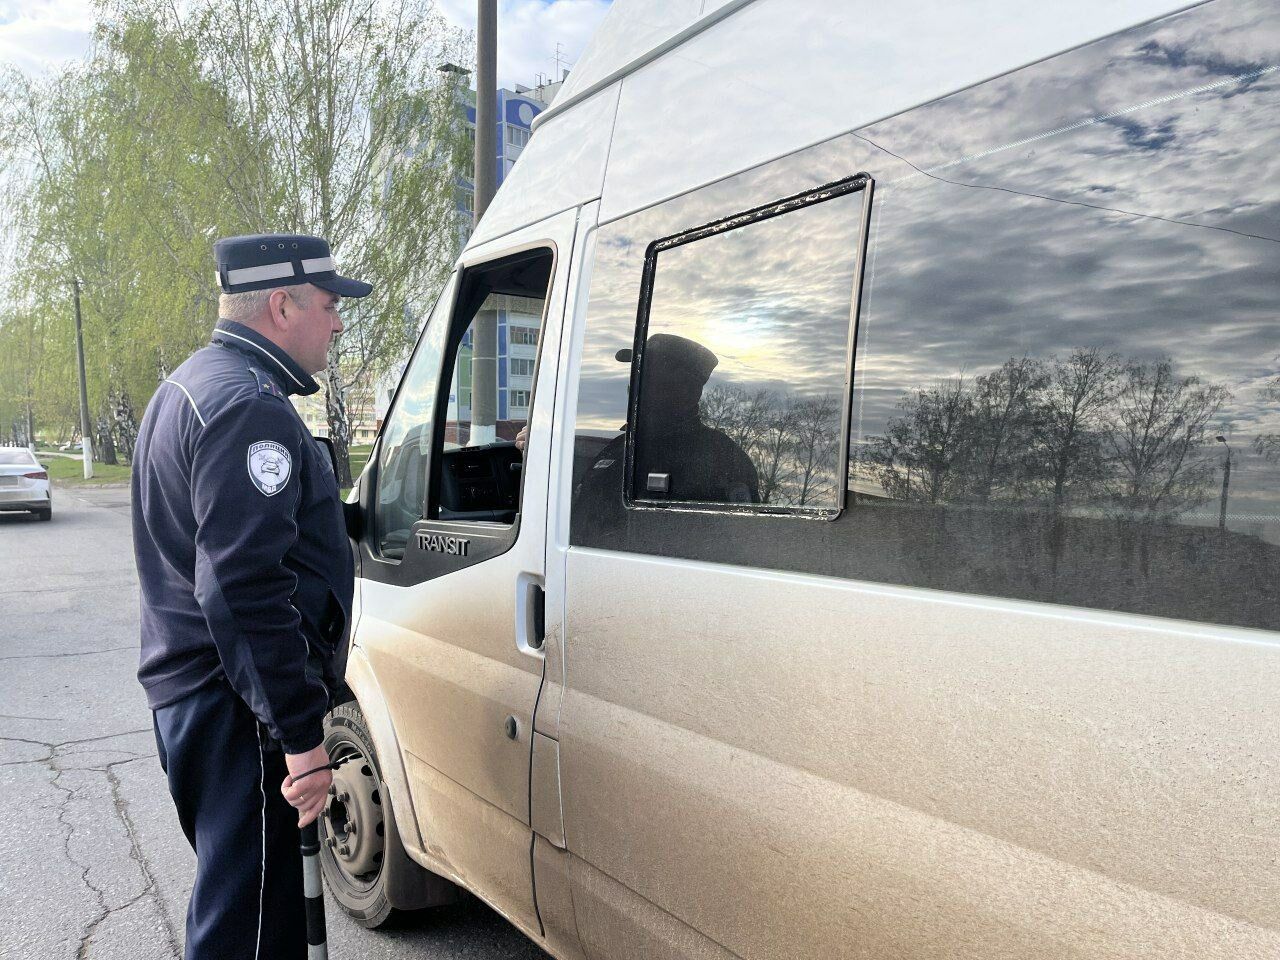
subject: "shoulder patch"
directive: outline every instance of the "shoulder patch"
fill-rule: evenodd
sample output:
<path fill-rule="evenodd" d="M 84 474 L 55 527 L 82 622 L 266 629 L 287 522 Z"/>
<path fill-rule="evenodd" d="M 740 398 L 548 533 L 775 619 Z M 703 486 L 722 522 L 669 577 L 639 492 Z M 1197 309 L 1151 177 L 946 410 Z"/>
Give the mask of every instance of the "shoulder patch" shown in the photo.
<path fill-rule="evenodd" d="M 271 377 L 264 372 L 254 367 L 250 367 L 258 385 L 260 395 L 269 395 L 287 402 L 287 398 L 285 394 Z"/>
<path fill-rule="evenodd" d="M 249 475 L 254 485 L 266 496 L 271 496 L 280 491 L 287 484 L 292 469 L 291 456 L 287 448 L 281 444 L 273 441 L 262 441 L 251 444 L 248 449 L 247 462 Z"/>

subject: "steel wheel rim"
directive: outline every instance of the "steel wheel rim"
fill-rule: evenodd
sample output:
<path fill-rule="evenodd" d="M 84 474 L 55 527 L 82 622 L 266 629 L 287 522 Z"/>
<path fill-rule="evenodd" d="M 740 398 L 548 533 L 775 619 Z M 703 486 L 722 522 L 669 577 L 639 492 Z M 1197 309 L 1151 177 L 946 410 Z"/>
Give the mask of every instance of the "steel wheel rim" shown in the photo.
<path fill-rule="evenodd" d="M 345 737 L 331 747 L 330 754 L 333 761 L 343 761 L 334 774 L 334 780 L 320 818 L 320 832 L 327 860 L 333 865 L 344 882 L 358 889 L 368 889 L 377 882 L 383 865 L 385 850 L 385 822 L 381 797 L 382 785 L 370 760 L 359 745 Z"/>

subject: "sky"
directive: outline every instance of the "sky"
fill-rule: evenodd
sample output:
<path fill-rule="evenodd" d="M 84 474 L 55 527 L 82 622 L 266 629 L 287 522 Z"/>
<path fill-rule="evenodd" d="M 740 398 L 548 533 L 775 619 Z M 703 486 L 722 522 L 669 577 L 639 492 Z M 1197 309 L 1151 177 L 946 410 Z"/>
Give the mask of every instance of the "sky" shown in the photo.
<path fill-rule="evenodd" d="M 561 44 L 562 63 L 569 67 L 577 58 L 613 0 L 499 0 L 498 78 L 501 85 L 512 89 L 517 82 L 532 87 L 539 74 L 554 75 L 557 43 Z M 92 34 L 92 0 L 0 0 L 0 63 L 15 65 L 29 74 L 38 74 L 87 52 Z M 476 0 L 436 0 L 441 11 L 452 24 L 474 31 Z"/>

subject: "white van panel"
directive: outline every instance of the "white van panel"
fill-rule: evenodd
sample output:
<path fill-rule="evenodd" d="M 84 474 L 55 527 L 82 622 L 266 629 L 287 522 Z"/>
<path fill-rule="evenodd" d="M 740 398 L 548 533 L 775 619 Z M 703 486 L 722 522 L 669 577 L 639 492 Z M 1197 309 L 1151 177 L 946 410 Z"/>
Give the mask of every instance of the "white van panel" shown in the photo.
<path fill-rule="evenodd" d="M 865 0 L 861 2 L 758 0 L 625 78 L 600 216 L 602 223 L 701 185 L 942 96 L 1010 70 L 1170 12 L 1171 0 L 1051 0 L 1035 5 L 990 0 L 945 5 L 927 0 Z M 654 162 L 658 143 L 667 144 L 671 163 Z"/>
<path fill-rule="evenodd" d="M 568 552 L 566 656 L 571 684 L 564 695 L 560 750 L 569 851 L 739 957 L 793 958 L 796 931 L 804 931 L 804 956 L 876 958 L 1260 959 L 1280 956 L 1273 878 L 1280 843 L 1270 829 L 1280 811 L 1269 772 L 1280 762 L 1277 734 L 1280 645 L 1265 632 L 572 547 Z M 582 911 L 578 927 L 589 947 L 601 932 Z"/>
<path fill-rule="evenodd" d="M 468 244 L 468 249 L 560 212 L 596 199 L 601 193 L 620 86 L 616 84 L 585 100 L 577 107 L 549 120 L 530 141 L 483 216 Z"/>
<path fill-rule="evenodd" d="M 561 104 L 605 79 L 611 74 L 669 40 L 701 17 L 704 0 L 615 0 L 587 47 L 572 68 L 557 97 Z M 553 103 L 552 110 L 556 110 L 559 105 Z"/>

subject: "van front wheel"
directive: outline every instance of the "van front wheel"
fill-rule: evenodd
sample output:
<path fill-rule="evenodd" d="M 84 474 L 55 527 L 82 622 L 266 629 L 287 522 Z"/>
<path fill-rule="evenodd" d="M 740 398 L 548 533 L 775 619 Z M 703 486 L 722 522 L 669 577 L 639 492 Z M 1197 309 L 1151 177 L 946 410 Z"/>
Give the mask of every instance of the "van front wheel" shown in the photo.
<path fill-rule="evenodd" d="M 370 929 L 383 925 L 392 914 L 392 903 L 388 896 L 386 863 L 389 855 L 404 857 L 371 739 L 359 705 L 353 702 L 337 706 L 326 718 L 324 744 L 332 762 L 343 761 L 335 772 L 327 803 L 319 819 L 322 868 L 328 887 L 342 909 L 359 924 Z"/>

